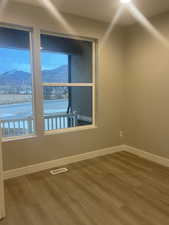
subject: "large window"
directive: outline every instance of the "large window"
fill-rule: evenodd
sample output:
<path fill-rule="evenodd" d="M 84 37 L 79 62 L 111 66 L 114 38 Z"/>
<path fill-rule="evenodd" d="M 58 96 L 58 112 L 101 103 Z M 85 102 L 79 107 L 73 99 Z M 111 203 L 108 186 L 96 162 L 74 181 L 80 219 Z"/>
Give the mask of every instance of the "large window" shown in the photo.
<path fill-rule="evenodd" d="M 44 100 L 43 102 L 44 108 L 43 112 L 44 118 L 44 126 L 46 131 L 54 130 L 87 125 L 91 125 L 93 122 L 93 106 L 92 102 L 93 96 L 93 90 L 94 86 L 92 77 L 92 63 L 93 59 L 92 42 L 54 36 L 55 35 L 41 34 L 41 71 L 43 79 L 43 96 Z"/>
<path fill-rule="evenodd" d="M 95 66 L 94 57 L 94 41 L 75 39 L 42 33 L 38 30 L 32 33 L 31 31 L 0 27 L 0 125 L 2 129 L 3 137 L 10 137 L 30 135 L 34 133 L 41 134 L 45 132 L 49 133 L 54 131 L 92 125 L 95 123 L 95 104 L 94 100 L 95 90 L 94 67 Z"/>
<path fill-rule="evenodd" d="M 30 40 L 30 32 L 6 28 L 0 28 L 0 115 L 1 125 L 3 136 L 7 137 L 12 136 L 17 136 L 29 134 L 33 133 L 34 131 L 32 99 L 32 80 L 31 63 Z"/>

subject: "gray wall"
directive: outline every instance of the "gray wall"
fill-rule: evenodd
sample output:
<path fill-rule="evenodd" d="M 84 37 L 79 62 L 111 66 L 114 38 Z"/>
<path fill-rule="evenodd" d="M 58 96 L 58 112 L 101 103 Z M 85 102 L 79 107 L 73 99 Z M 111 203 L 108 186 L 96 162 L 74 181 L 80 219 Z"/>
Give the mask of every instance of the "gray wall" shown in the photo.
<path fill-rule="evenodd" d="M 49 160 L 53 160 L 62 157 L 91 151 L 121 144 L 121 140 L 119 136 L 119 132 L 122 127 L 121 120 L 122 122 L 122 90 L 123 84 L 122 80 L 123 56 L 123 34 L 120 28 L 117 28 L 112 34 L 104 46 L 99 52 L 99 57 L 97 79 L 97 94 L 96 98 L 97 104 L 97 128 L 93 129 L 62 134 L 38 137 L 22 140 L 12 141 L 3 143 L 3 153 L 5 169 L 11 169 L 29 165 Z M 5 22 L 10 23 L 19 24 L 24 26 L 37 27 L 44 30 L 52 31 L 58 33 L 67 33 L 59 23 L 58 23 L 42 9 L 34 7 L 18 4 L 11 4 L 7 9 L 2 20 Z M 66 18 L 79 35 L 100 39 L 106 31 L 107 24 L 68 15 L 65 15 Z"/>
<path fill-rule="evenodd" d="M 169 50 L 164 47 L 160 42 L 153 38 L 150 34 L 137 24 L 127 28 L 119 28 L 114 30 L 110 37 L 106 42 L 103 48 L 99 48 L 99 57 L 97 79 L 96 110 L 97 128 L 88 130 L 72 132 L 48 136 L 37 137 L 23 140 L 12 141 L 3 143 L 3 156 L 5 169 L 12 169 L 62 157 L 91 151 L 124 143 L 162 156 L 169 157 L 169 106 L 168 102 L 169 90 Z M 67 33 L 59 23 L 58 23 L 42 9 L 20 4 L 11 4 L 7 9 L 3 18 L 3 22 L 18 24 L 25 26 L 34 27 L 58 33 Z M 101 39 L 107 27 L 106 24 L 78 17 L 68 15 L 64 15 L 74 29 L 77 31 L 78 35 L 94 38 Z M 169 31 L 168 27 L 169 21 L 169 14 L 165 14 L 151 19 L 156 28 L 169 40 Z M 124 132 L 124 138 L 120 140 L 119 133 L 123 128 Z"/>
<path fill-rule="evenodd" d="M 125 60 L 126 64 L 125 84 L 125 117 L 124 119 L 125 123 L 124 127 L 125 131 L 125 142 L 130 145 L 162 156 L 169 157 L 169 50 L 165 46 L 155 39 L 146 31 L 138 25 L 134 25 L 127 30 L 126 37 L 126 56 Z M 168 27 L 169 21 L 169 14 L 165 14 L 154 18 L 151 21 L 156 28 L 169 40 L 169 31 Z"/>

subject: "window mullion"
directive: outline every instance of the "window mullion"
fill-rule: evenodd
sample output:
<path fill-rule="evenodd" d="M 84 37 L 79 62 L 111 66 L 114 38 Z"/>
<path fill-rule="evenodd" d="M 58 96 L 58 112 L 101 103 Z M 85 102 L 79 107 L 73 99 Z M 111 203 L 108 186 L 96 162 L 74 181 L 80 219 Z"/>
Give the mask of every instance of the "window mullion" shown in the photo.
<path fill-rule="evenodd" d="M 34 83 L 33 87 L 34 91 L 34 107 L 35 125 L 36 132 L 38 135 L 42 135 L 44 131 L 43 130 L 43 102 L 42 83 L 41 72 L 40 47 L 40 30 L 36 28 L 35 28 L 33 32 L 32 39 L 32 43 L 33 43 L 32 47 L 33 59 L 33 77 Z"/>

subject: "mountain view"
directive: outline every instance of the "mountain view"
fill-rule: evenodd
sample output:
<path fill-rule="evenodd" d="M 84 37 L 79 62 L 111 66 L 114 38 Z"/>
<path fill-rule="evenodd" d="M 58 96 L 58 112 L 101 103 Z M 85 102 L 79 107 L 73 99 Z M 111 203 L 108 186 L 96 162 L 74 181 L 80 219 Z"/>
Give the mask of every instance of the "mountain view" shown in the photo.
<path fill-rule="evenodd" d="M 3 73 L 0 74 L 0 105 L 9 104 L 14 104 L 24 102 L 31 102 L 32 100 L 32 77 L 30 73 L 24 71 L 18 70 L 11 70 L 11 71 Z M 61 83 L 68 82 L 68 67 L 67 65 L 63 65 L 54 69 L 48 70 L 43 70 L 42 73 L 42 80 L 43 82 L 52 83 Z M 43 88 L 44 98 L 45 100 L 66 99 L 68 95 L 68 89 L 65 87 L 56 87 L 58 88 L 52 87 L 45 87 Z"/>
<path fill-rule="evenodd" d="M 11 71 L 0 74 L 0 86 L 11 86 L 11 88 L 14 87 L 19 87 L 23 85 L 30 87 L 32 82 L 31 79 L 31 74 L 27 72 L 21 71 L 13 70 Z M 42 72 L 42 76 L 43 82 L 52 83 L 63 83 L 68 81 L 68 66 L 66 65 L 64 65 L 52 70 L 43 70 Z"/>

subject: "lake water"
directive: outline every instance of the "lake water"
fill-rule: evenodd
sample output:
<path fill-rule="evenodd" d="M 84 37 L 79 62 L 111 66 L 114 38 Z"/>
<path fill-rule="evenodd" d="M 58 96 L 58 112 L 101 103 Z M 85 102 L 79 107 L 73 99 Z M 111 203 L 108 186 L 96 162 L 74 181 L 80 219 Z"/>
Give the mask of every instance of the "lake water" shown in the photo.
<path fill-rule="evenodd" d="M 30 117 L 28 116 L 32 116 L 32 103 L 28 102 L 26 103 L 13 104 L 5 105 L 0 105 L 0 120 L 16 119 Z M 65 99 L 60 99 L 56 100 L 52 100 L 44 101 L 44 113 L 46 114 L 62 112 L 66 112 L 67 111 L 68 101 Z"/>

